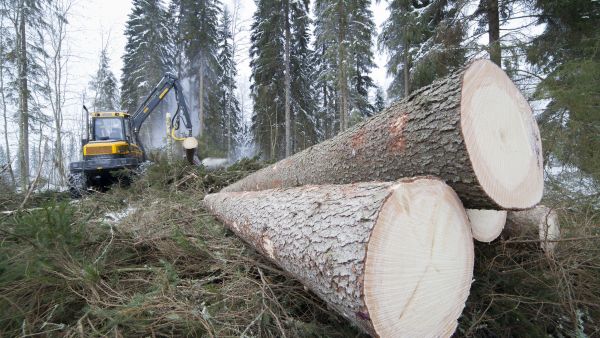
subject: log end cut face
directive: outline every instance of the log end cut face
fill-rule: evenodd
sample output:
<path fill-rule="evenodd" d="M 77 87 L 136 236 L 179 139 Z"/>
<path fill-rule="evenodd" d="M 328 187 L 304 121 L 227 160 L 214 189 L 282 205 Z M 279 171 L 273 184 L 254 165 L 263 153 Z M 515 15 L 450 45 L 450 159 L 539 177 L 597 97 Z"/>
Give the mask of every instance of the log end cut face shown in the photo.
<path fill-rule="evenodd" d="M 467 214 L 470 222 L 473 235 L 473 238 L 481 242 L 489 243 L 499 237 L 506 223 L 507 211 L 502 210 L 467 209 Z"/>
<path fill-rule="evenodd" d="M 461 203 L 453 190 L 444 183 L 434 179 L 420 179 L 413 182 L 396 185 L 381 209 L 367 246 L 364 280 L 364 299 L 376 334 L 381 337 L 450 337 L 454 331 L 468 296 L 473 274 L 474 253 L 472 236 L 466 214 Z"/>
<path fill-rule="evenodd" d="M 540 137 L 538 127 L 529 104 L 507 75 L 493 63 L 487 60 L 479 60 L 472 63 L 464 72 L 461 99 L 461 128 L 474 172 L 485 193 L 503 209 L 523 209 L 532 207 L 540 201 L 543 193 L 543 164 Z"/>

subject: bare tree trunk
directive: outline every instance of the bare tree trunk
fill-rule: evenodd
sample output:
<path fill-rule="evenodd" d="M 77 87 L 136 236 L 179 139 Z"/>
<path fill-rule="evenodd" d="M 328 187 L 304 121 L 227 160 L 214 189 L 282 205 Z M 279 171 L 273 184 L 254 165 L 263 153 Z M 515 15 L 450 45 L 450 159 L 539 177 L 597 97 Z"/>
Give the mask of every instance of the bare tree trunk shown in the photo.
<path fill-rule="evenodd" d="M 4 36 L 0 34 L 0 48 L 3 48 L 0 52 L 0 57 L 2 58 L 0 61 L 0 97 L 2 101 L 3 120 L 4 134 L 5 147 L 6 151 L 7 167 L 8 172 L 11 179 L 11 184 L 16 187 L 16 182 L 12 165 L 12 159 L 10 149 L 10 144 L 8 136 L 8 127 L 7 110 L 5 90 L 4 77 L 4 69 L 5 61 L 4 56 L 6 51 L 4 50 L 5 46 Z"/>
<path fill-rule="evenodd" d="M 49 48 L 50 56 L 44 57 L 43 62 L 45 70 L 46 83 L 49 89 L 50 87 L 49 98 L 50 105 L 53 113 L 53 118 L 55 126 L 55 155 L 53 159 L 55 166 L 58 171 L 59 185 L 63 186 L 65 184 L 66 174 L 64 163 L 63 138 L 62 134 L 63 130 L 63 109 L 66 99 L 66 79 L 68 56 L 64 56 L 64 44 L 66 37 L 66 21 L 71 5 L 69 1 L 58 1 L 51 5 L 53 17 L 49 21 L 48 37 L 50 44 Z"/>
<path fill-rule="evenodd" d="M 219 193 L 206 196 L 204 201 L 210 211 L 239 236 L 309 288 L 350 321 L 374 337 L 431 337 L 450 336 L 455 330 L 470 289 L 474 263 L 473 241 L 464 208 L 452 189 L 438 179 L 417 178 L 398 182 L 343 185 L 309 186 L 253 192 Z"/>
<path fill-rule="evenodd" d="M 204 62 L 202 59 L 200 63 L 199 80 L 199 108 L 198 112 L 199 122 L 199 130 L 198 135 L 199 137 L 203 136 L 204 124 L 204 100 L 205 102 L 204 95 L 205 92 L 204 87 L 204 78 L 205 74 L 204 67 Z"/>
<path fill-rule="evenodd" d="M 22 191 L 26 191 L 29 183 L 29 117 L 28 100 L 29 93 L 27 75 L 28 71 L 27 58 L 26 33 L 26 11 L 25 4 L 21 1 L 19 11 L 19 16 L 17 40 L 17 53 L 19 97 L 19 152 L 18 156 L 19 160 L 20 180 L 20 184 Z"/>
<path fill-rule="evenodd" d="M 489 49 L 490 57 L 491 61 L 495 63 L 501 68 L 501 55 L 500 34 L 499 7 L 498 0 L 487 0 L 487 13 L 488 27 Z"/>
<path fill-rule="evenodd" d="M 408 43 L 405 41 L 404 51 L 403 52 L 404 66 L 403 70 L 404 88 L 404 97 L 408 97 L 411 91 L 410 88 L 410 56 L 408 46 L 407 48 Z"/>
<path fill-rule="evenodd" d="M 290 54 L 291 32 L 290 34 L 289 0 L 284 0 L 285 30 L 285 44 L 284 48 L 285 58 L 285 157 L 289 157 L 292 153 L 291 130 L 291 115 L 290 111 L 291 101 L 291 91 Z"/>
<path fill-rule="evenodd" d="M 338 36 L 338 86 L 339 106 L 340 130 L 338 131 L 342 132 L 347 129 L 348 109 L 348 91 L 347 66 L 346 33 L 348 23 L 346 19 L 346 9 L 344 5 L 344 1 L 338 1 L 338 15 L 339 19 Z"/>
<path fill-rule="evenodd" d="M 249 191 L 310 184 L 340 184 L 372 180 L 388 181 L 419 175 L 433 175 L 443 179 L 456 190 L 466 207 L 484 209 L 523 209 L 532 207 L 540 201 L 543 189 L 543 169 L 540 138 L 537 124 L 526 100 L 502 70 L 488 60 L 478 60 L 459 71 L 414 92 L 408 97 L 348 131 L 259 171 L 227 187 L 223 191 Z"/>

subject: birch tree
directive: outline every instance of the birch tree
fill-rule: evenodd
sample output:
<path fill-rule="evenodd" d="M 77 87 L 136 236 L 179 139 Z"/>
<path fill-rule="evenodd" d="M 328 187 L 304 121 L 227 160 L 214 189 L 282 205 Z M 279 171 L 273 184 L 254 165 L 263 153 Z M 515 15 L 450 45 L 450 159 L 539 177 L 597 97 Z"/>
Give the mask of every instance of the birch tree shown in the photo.
<path fill-rule="evenodd" d="M 45 84 L 47 88 L 47 99 L 52 115 L 52 119 L 54 126 L 54 155 L 52 159 L 55 167 L 58 171 L 58 182 L 61 186 L 65 184 L 66 175 L 63 139 L 64 106 L 66 102 L 67 93 L 69 51 L 66 44 L 68 20 L 72 2 L 68 0 L 56 0 L 49 5 L 50 15 L 44 30 L 40 32 L 40 39 L 43 41 L 46 52 L 39 62 L 43 65 Z"/>

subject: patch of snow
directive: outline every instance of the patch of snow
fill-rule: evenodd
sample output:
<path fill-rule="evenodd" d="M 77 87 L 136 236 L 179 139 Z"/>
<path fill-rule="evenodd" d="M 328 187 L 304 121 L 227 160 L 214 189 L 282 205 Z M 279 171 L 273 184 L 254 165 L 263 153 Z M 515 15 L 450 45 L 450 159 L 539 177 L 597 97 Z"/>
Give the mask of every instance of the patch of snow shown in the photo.
<path fill-rule="evenodd" d="M 137 209 L 138 208 L 129 206 L 125 209 L 118 211 L 106 213 L 103 219 L 106 222 L 110 224 L 115 224 L 119 223 L 122 219 L 131 214 L 137 210 Z"/>

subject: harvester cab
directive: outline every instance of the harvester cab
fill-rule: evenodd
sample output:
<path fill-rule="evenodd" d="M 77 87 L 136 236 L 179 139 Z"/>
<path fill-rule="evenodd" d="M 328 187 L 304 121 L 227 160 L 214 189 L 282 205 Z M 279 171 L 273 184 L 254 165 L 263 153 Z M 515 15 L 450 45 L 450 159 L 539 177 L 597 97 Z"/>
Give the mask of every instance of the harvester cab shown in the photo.
<path fill-rule="evenodd" d="M 84 105 L 84 108 L 89 117 L 86 138 L 82 140 L 83 154 L 83 160 L 70 163 L 69 189 L 73 197 L 79 197 L 88 187 L 92 187 L 103 190 L 116 181 L 115 172 L 122 169 L 129 169 L 136 170 L 145 160 L 145 150 L 139 138 L 140 129 L 146 119 L 164 99 L 172 88 L 177 102 L 177 108 L 171 119 L 169 134 L 176 140 L 182 140 L 188 161 L 192 162 L 194 153 L 198 144 L 196 139 L 192 137 L 192 125 L 187 105 L 183 96 L 179 82 L 175 76 L 167 73 L 156 86 L 137 109 L 131 114 L 124 112 L 89 112 Z M 180 128 L 181 120 L 187 130 L 185 137 L 178 137 L 175 132 Z"/>

